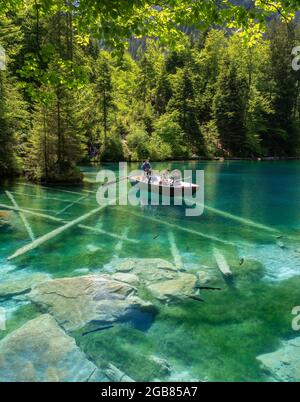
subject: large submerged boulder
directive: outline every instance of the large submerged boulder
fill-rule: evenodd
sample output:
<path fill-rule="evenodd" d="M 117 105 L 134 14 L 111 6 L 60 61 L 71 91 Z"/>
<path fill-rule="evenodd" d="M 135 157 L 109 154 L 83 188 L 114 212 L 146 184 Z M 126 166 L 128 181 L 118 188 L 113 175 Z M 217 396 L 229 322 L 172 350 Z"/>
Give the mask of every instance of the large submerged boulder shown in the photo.
<path fill-rule="evenodd" d="M 272 379 L 276 381 L 291 382 L 300 382 L 300 337 L 296 338 L 288 341 L 284 341 L 282 347 L 276 351 L 272 353 L 264 354 L 257 357 L 257 358 L 261 363 L 262 367 L 267 374 L 271 376 Z"/>
<path fill-rule="evenodd" d="M 195 288 L 197 281 L 197 277 L 194 275 L 186 273 L 179 273 L 176 277 L 170 280 L 163 281 L 151 284 L 147 288 L 153 296 L 159 300 L 164 301 L 169 301 L 173 299 L 176 299 L 189 297 L 195 294 Z"/>
<path fill-rule="evenodd" d="M 86 358 L 85 354 L 77 347 L 74 339 L 67 335 L 57 323 L 54 318 L 47 314 L 38 317 L 30 321 L 4 338 L 0 343 L 0 382 L 44 382 L 53 381 L 57 382 L 70 381 L 78 382 L 93 381 L 107 381 L 110 379 L 90 361 Z"/>
<path fill-rule="evenodd" d="M 139 277 L 137 275 L 129 273 L 125 273 L 119 272 L 121 273 L 116 273 L 112 275 L 113 278 L 121 282 L 125 282 L 126 283 L 134 286 L 138 286 L 140 283 Z"/>
<path fill-rule="evenodd" d="M 68 331 L 71 331 L 82 328 L 91 323 L 108 324 L 118 321 L 123 321 L 140 312 L 153 312 L 154 308 L 152 304 L 144 301 L 137 296 L 137 289 L 129 284 L 114 279 L 108 275 L 88 275 L 78 277 L 57 279 L 42 283 L 34 287 L 28 297 L 31 301 L 37 305 L 45 312 L 47 312 L 54 316 L 61 326 Z"/>
<path fill-rule="evenodd" d="M 125 281 L 132 283 L 135 278 L 136 283 L 142 285 L 157 299 L 163 302 L 168 302 L 175 299 L 180 299 L 192 296 L 197 293 L 196 285 L 198 281 L 197 275 L 195 274 L 181 272 L 171 263 L 165 260 L 157 258 L 132 258 L 130 259 L 119 259 L 112 262 L 105 267 L 108 270 L 114 272 L 113 277 L 122 279 Z"/>
<path fill-rule="evenodd" d="M 141 283 L 147 285 L 151 283 L 156 282 L 163 280 L 172 279 L 176 277 L 178 271 L 176 267 L 171 263 L 165 260 L 157 258 L 126 258 L 122 259 L 117 259 L 106 265 L 104 268 L 111 272 L 116 272 L 119 274 L 129 274 L 134 275 L 138 277 Z"/>
<path fill-rule="evenodd" d="M 18 295 L 24 293 L 29 292 L 34 285 L 47 281 L 51 279 L 50 275 L 43 273 L 33 273 L 16 271 L 15 273 L 11 272 L 7 274 L 1 279 L 0 284 L 0 298 L 5 298 Z"/>

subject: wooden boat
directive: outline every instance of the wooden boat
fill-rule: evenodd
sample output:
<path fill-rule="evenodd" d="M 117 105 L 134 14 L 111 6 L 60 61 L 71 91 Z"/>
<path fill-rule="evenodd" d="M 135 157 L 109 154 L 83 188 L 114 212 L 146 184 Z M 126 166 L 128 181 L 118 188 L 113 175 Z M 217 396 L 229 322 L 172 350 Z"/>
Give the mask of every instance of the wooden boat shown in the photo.
<path fill-rule="evenodd" d="M 145 175 L 142 174 L 137 176 L 129 176 L 129 182 L 133 185 L 138 185 L 141 191 L 149 192 L 158 194 L 172 197 L 177 196 L 189 195 L 194 194 L 199 188 L 199 186 L 193 183 L 186 182 L 180 179 L 176 180 L 166 179 L 158 175 L 153 175 L 149 178 Z"/>

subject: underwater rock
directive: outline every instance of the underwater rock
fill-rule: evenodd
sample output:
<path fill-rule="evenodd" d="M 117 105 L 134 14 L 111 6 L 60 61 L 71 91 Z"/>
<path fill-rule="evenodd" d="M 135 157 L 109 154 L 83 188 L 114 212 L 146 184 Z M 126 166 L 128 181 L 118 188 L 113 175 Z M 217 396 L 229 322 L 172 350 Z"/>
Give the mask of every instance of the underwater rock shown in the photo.
<path fill-rule="evenodd" d="M 112 364 L 109 363 L 103 370 L 105 374 L 109 379 L 110 381 L 115 382 L 136 382 Z"/>
<path fill-rule="evenodd" d="M 86 247 L 87 251 L 90 253 L 94 253 L 100 250 L 101 250 L 101 248 L 93 244 L 88 244 Z"/>
<path fill-rule="evenodd" d="M 300 337 L 283 342 L 283 346 L 275 352 L 261 355 L 256 358 L 261 362 L 263 368 L 267 373 L 271 375 L 272 379 L 276 381 L 291 382 L 300 382 Z"/>
<path fill-rule="evenodd" d="M 177 268 L 171 263 L 165 260 L 157 258 L 144 258 L 138 259 L 120 259 L 115 262 L 115 270 L 119 273 L 129 272 L 136 275 L 142 283 L 146 285 L 150 284 L 154 282 L 176 278 L 178 274 Z"/>
<path fill-rule="evenodd" d="M 156 366 L 157 364 L 157 371 L 163 376 L 169 376 L 171 373 L 171 366 L 167 360 L 157 356 L 153 355 L 150 356 L 150 361 L 152 361 Z"/>
<path fill-rule="evenodd" d="M 116 270 L 124 272 L 128 272 L 134 270 L 139 270 L 145 268 L 145 267 L 157 269 L 173 270 L 177 270 L 175 266 L 171 263 L 170 262 L 163 259 L 157 258 L 125 258 L 123 259 L 119 259 L 115 261 L 116 269 Z"/>
<path fill-rule="evenodd" d="M 51 381 L 60 382 L 77 381 L 81 382 L 90 381 L 107 381 L 109 380 L 92 362 L 88 360 L 84 354 L 77 346 L 74 339 L 67 335 L 59 326 L 52 316 L 45 314 L 27 322 L 26 324 L 8 335 L 0 342 L 0 382 L 26 382 L 30 381 L 37 382 L 44 382 Z"/>
<path fill-rule="evenodd" d="M 154 297 L 161 301 L 168 301 L 172 298 L 178 298 L 189 297 L 195 293 L 195 287 L 197 280 L 197 275 L 179 271 L 173 264 L 165 260 L 157 258 L 127 258 L 125 259 L 119 259 L 112 262 L 106 268 L 113 272 L 118 271 L 111 276 L 117 279 L 122 278 L 123 275 L 133 275 L 133 277 L 138 278 L 139 282 L 147 288 Z"/>
<path fill-rule="evenodd" d="M 118 281 L 124 282 L 134 286 L 137 286 L 139 283 L 140 282 L 138 276 L 134 274 L 128 273 L 116 273 L 112 275 L 112 279 L 113 278 Z"/>
<path fill-rule="evenodd" d="M 17 272 L 6 275 L 4 280 L 1 280 L 0 285 L 0 298 L 5 298 L 18 295 L 30 291 L 33 286 L 40 283 L 51 280 L 51 276 L 47 274 L 43 273 L 32 273 L 17 271 Z"/>
<path fill-rule="evenodd" d="M 117 259 L 116 258 L 115 263 L 117 266 L 116 265 L 115 269 L 121 272 L 128 272 L 132 271 L 135 266 L 135 260 L 129 259 L 120 260 L 122 259 Z"/>
<path fill-rule="evenodd" d="M 250 281 L 256 280 L 260 280 L 264 277 L 265 273 L 265 267 L 258 261 L 251 259 L 244 259 L 243 257 L 243 262 L 241 266 L 240 264 L 234 268 L 234 273 L 237 280 L 237 282 L 243 283 L 244 282 L 248 283 Z"/>
<path fill-rule="evenodd" d="M 79 329 L 90 323 L 96 322 L 102 324 L 107 324 L 128 319 L 137 312 L 150 312 L 154 311 L 154 306 L 150 303 L 144 301 L 138 297 L 136 288 L 126 283 L 115 280 L 110 275 L 87 275 L 77 277 L 57 279 L 40 284 L 34 287 L 28 297 L 33 303 L 43 310 L 53 315 L 62 327 L 68 331 Z"/>
<path fill-rule="evenodd" d="M 209 283 L 210 281 L 211 283 L 212 277 L 208 272 L 203 271 L 199 271 L 198 273 L 197 271 L 197 276 L 198 280 L 201 285 L 205 285 Z"/>
<path fill-rule="evenodd" d="M 2 226 L 6 226 L 10 224 L 11 214 L 11 212 L 10 211 L 2 210 L 0 212 L 0 227 Z"/>
<path fill-rule="evenodd" d="M 195 294 L 195 288 L 197 281 L 197 277 L 194 275 L 186 273 L 178 273 L 176 277 L 170 280 L 160 282 L 151 284 L 147 288 L 156 299 L 163 301 L 168 301 L 175 298 L 183 298 L 188 297 Z"/>

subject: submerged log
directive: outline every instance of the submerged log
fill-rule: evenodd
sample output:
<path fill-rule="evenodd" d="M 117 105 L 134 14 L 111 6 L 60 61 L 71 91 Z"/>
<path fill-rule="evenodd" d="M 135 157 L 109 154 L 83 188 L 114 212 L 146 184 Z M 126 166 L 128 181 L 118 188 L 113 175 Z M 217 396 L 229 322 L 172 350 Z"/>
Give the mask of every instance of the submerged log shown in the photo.
<path fill-rule="evenodd" d="M 13 207 L 5 204 L 0 204 L 0 207 L 3 208 L 15 211 L 21 211 L 25 213 L 30 214 L 34 216 L 44 218 L 51 221 L 62 223 L 69 223 L 69 222 L 61 218 L 55 217 L 51 215 L 44 214 L 26 209 Z M 108 232 L 99 228 L 97 228 L 89 226 L 79 224 L 78 227 L 84 229 L 95 232 L 96 233 L 103 234 L 120 240 L 129 242 L 134 243 L 139 243 L 139 240 L 133 239 L 118 235 L 114 233 Z"/>
<path fill-rule="evenodd" d="M 114 253 L 114 259 L 118 259 L 121 251 L 122 251 L 123 247 L 123 241 L 122 237 L 116 245 L 115 244 Z M 125 227 L 122 232 L 122 236 L 123 238 L 127 238 L 129 231 L 129 227 Z"/>
<path fill-rule="evenodd" d="M 219 268 L 223 275 L 227 277 L 232 276 L 232 272 L 225 258 L 225 257 L 218 249 L 214 248 L 213 251 L 214 257 L 217 263 L 218 267 Z"/>
<path fill-rule="evenodd" d="M 109 363 L 105 369 L 104 370 L 105 373 L 109 379 L 113 382 L 135 382 L 132 378 L 128 376 L 113 365 Z"/>
<path fill-rule="evenodd" d="M 62 189 L 53 187 L 49 187 L 42 185 L 36 185 L 28 183 L 24 183 L 20 182 L 18 184 L 26 186 L 33 187 L 36 189 L 37 187 L 40 188 L 47 190 L 48 190 L 65 193 L 77 195 L 82 195 L 82 193 L 73 191 L 67 190 Z"/>
<path fill-rule="evenodd" d="M 170 245 L 171 253 L 173 257 L 174 263 L 174 264 L 178 270 L 182 269 L 183 265 L 182 259 L 179 251 L 176 244 L 174 234 L 172 231 L 168 231 L 168 238 Z"/>
<path fill-rule="evenodd" d="M 89 218 L 102 210 L 110 204 L 105 204 L 83 215 L 68 223 L 63 226 L 56 229 L 47 234 L 40 237 L 31 243 L 26 245 L 18 250 L 12 255 L 7 260 L 11 260 L 28 252 L 34 249 L 55 237 L 69 229 L 79 224 L 83 221 Z M 112 200 L 110 203 L 114 202 L 116 200 Z"/>
<path fill-rule="evenodd" d="M 18 212 L 20 211 L 26 213 L 26 214 L 30 214 L 34 216 L 43 218 L 54 221 L 58 222 L 62 222 L 62 220 L 61 218 L 57 218 L 50 215 L 45 214 L 19 207 L 15 207 L 5 204 L 0 204 L 0 208 L 2 208 Z"/>
<path fill-rule="evenodd" d="M 32 242 L 33 241 L 35 240 L 35 237 L 32 229 L 30 225 L 22 211 L 17 211 L 17 212 L 24 225 L 25 228 Z M 15 208 L 19 208 L 19 207 L 14 197 L 9 191 L 5 191 L 5 192 L 7 196 L 11 201 L 13 205 Z"/>
<path fill-rule="evenodd" d="M 192 202 L 195 202 L 195 204 L 202 207 L 202 206 L 207 210 L 213 213 L 221 216 L 231 220 L 239 222 L 247 226 L 275 233 L 279 234 L 279 230 L 263 224 L 253 221 L 250 219 L 241 217 L 225 211 L 197 202 L 196 203 L 194 199 L 191 199 Z M 82 190 L 85 192 L 92 194 L 96 194 L 97 192 L 89 190 Z M 112 183 L 106 183 L 106 185 L 110 184 Z M 67 191 L 65 190 L 60 190 L 63 191 Z"/>
<path fill-rule="evenodd" d="M 64 199 L 50 196 L 46 196 L 36 195 L 26 193 L 18 191 L 13 191 L 15 192 L 11 192 L 12 194 L 19 195 L 31 198 L 40 199 L 48 201 L 50 200 L 57 201 L 61 203 L 65 203 L 69 204 L 72 203 L 80 205 L 85 205 L 87 204 L 77 201 L 73 201 L 69 199 Z M 97 204 L 96 199 L 94 203 L 95 205 Z"/>
<path fill-rule="evenodd" d="M 198 231 L 192 229 L 186 228 L 176 224 L 164 221 L 161 219 L 156 218 L 144 215 L 134 212 L 130 211 L 126 211 L 126 214 L 130 214 L 159 224 L 162 224 L 169 227 L 182 231 L 198 236 L 204 238 L 208 239 L 212 241 L 218 242 L 229 245 L 236 246 L 236 244 L 230 241 L 224 240 L 215 236 L 208 235 Z"/>
<path fill-rule="evenodd" d="M 63 213 L 81 201 L 89 197 L 90 196 L 83 196 L 81 197 L 77 200 L 73 202 L 72 202 L 61 210 L 59 211 L 55 214 L 56 216 L 61 214 Z"/>
<path fill-rule="evenodd" d="M 114 238 L 118 239 L 123 242 L 124 241 L 130 242 L 133 243 L 139 243 L 139 240 L 129 238 L 123 234 L 121 235 L 119 235 L 114 233 L 108 232 L 102 229 L 84 225 L 78 225 L 78 227 L 92 231 L 96 233 L 107 235 Z"/>
<path fill-rule="evenodd" d="M 280 232 L 276 229 L 257 222 L 251 220 L 247 218 L 244 218 L 222 210 L 206 205 L 196 202 L 197 205 L 202 207 L 203 205 L 206 210 L 207 210 L 213 213 L 221 216 L 228 219 L 239 222 L 247 226 L 266 231 L 274 233 L 278 233 Z"/>

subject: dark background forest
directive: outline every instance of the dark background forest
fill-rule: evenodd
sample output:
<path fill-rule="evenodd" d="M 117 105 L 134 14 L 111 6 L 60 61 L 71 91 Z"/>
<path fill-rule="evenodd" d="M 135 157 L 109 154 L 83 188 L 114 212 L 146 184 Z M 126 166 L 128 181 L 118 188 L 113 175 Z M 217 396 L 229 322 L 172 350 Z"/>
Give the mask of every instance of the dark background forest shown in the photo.
<path fill-rule="evenodd" d="M 300 44 L 300 24 L 273 19 L 269 21 L 267 31 L 253 43 L 246 43 L 240 34 L 231 29 L 211 28 L 202 31 L 182 28 L 186 38 L 175 48 L 162 43 L 157 38 L 131 39 L 128 50 L 117 51 L 112 47 L 106 46 L 99 40 L 77 35 L 77 28 L 72 24 L 72 13 L 61 11 L 47 15 L 36 6 L 21 12 L 7 12 L 0 22 L 0 43 L 6 52 L 6 69 L 0 72 L 0 177 L 24 174 L 31 180 L 64 181 L 80 181 L 80 173 L 76 166 L 80 163 L 127 160 L 138 161 L 148 157 L 152 160 L 227 157 L 300 156 L 300 130 L 299 73 L 292 69 L 292 48 Z"/>

